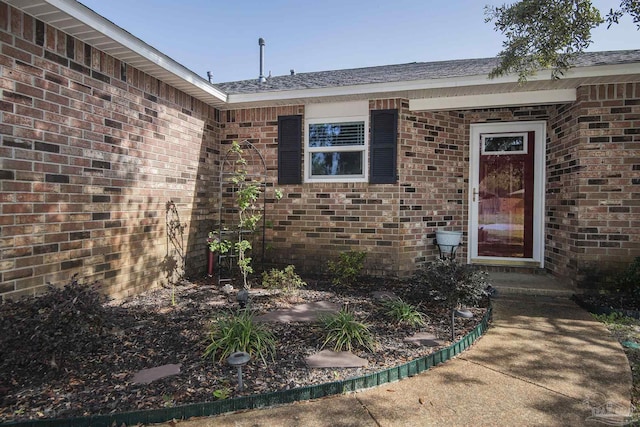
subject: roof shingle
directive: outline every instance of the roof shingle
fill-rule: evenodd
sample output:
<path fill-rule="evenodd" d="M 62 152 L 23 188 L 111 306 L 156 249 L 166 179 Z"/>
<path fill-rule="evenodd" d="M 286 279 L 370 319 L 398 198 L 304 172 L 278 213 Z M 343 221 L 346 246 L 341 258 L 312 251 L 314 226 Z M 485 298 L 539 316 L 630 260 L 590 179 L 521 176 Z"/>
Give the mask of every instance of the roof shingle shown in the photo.
<path fill-rule="evenodd" d="M 488 74 L 497 64 L 498 58 L 480 58 L 432 62 L 422 62 L 328 71 L 313 72 L 271 77 L 262 83 L 255 79 L 215 84 L 219 89 L 228 94 L 247 94 L 295 90 L 328 88 L 354 85 L 451 78 L 484 75 Z M 640 50 L 589 52 L 580 54 L 573 63 L 575 67 L 622 64 L 640 61 Z"/>

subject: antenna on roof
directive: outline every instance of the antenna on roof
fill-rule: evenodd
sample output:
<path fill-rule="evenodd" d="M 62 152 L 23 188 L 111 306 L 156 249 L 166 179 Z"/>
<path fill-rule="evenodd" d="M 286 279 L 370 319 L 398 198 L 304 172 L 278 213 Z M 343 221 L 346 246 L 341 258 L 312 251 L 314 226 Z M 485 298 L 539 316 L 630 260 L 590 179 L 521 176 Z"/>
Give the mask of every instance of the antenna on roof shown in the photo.
<path fill-rule="evenodd" d="M 263 38 L 259 38 L 258 42 L 260 47 L 260 67 L 259 82 L 262 83 L 266 82 L 266 78 L 264 75 L 264 50 L 265 42 Z"/>
<path fill-rule="evenodd" d="M 211 71 L 207 71 L 207 76 L 209 83 L 212 83 L 213 75 Z"/>

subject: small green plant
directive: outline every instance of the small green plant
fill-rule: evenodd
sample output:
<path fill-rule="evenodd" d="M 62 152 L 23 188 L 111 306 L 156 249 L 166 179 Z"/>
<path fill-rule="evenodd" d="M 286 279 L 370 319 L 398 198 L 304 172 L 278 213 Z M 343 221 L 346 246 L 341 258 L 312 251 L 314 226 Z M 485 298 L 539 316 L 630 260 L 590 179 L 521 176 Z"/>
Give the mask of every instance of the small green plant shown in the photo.
<path fill-rule="evenodd" d="M 411 327 L 419 327 L 426 326 L 425 315 L 419 311 L 415 306 L 408 303 L 399 298 L 385 300 L 382 304 L 385 314 L 397 323 L 407 325 Z"/>
<path fill-rule="evenodd" d="M 265 323 L 257 322 L 253 313 L 249 310 L 239 310 L 238 312 L 217 318 L 211 326 L 210 336 L 211 342 L 204 352 L 203 357 L 211 357 L 221 362 L 227 359 L 232 353 L 240 351 L 249 353 L 252 356 L 258 357 L 267 365 L 267 358 L 274 360 L 276 349 L 276 339 Z"/>
<path fill-rule="evenodd" d="M 608 314 L 600 314 L 602 315 L 593 314 L 593 317 L 597 320 L 603 323 L 608 326 L 611 325 L 630 325 L 636 323 L 636 320 L 619 312 L 614 311 Z"/>
<path fill-rule="evenodd" d="M 347 251 L 345 252 L 341 252 L 337 261 L 328 261 L 328 269 L 332 275 L 332 283 L 335 285 L 343 285 L 348 286 L 353 284 L 360 275 L 363 269 L 365 260 L 367 253 L 363 251 Z"/>
<path fill-rule="evenodd" d="M 286 293 L 293 293 L 299 289 L 307 285 L 295 271 L 295 266 L 289 264 L 284 270 L 272 269 L 268 272 L 264 272 L 262 276 L 262 287 L 269 289 L 278 289 L 282 290 Z"/>
<path fill-rule="evenodd" d="M 229 180 L 236 188 L 236 197 L 238 221 L 238 228 L 243 231 L 251 233 L 255 231 L 262 215 L 256 206 L 256 203 L 262 191 L 260 183 L 247 178 L 247 172 L 246 168 L 247 162 L 243 156 L 243 150 L 235 140 L 231 147 L 231 151 L 237 154 L 236 167 L 234 174 Z M 247 252 L 252 249 L 251 243 L 245 239 L 239 239 L 234 246 L 238 259 L 237 264 L 241 272 L 243 279 L 243 285 L 244 289 L 249 289 L 247 278 L 249 274 L 253 273 L 253 269 L 251 265 L 251 257 L 247 257 Z"/>
<path fill-rule="evenodd" d="M 238 217 L 238 230 L 242 232 L 241 237 L 244 233 L 251 234 L 255 232 L 263 215 L 256 203 L 264 190 L 264 183 L 257 182 L 249 177 L 247 169 L 247 162 L 243 155 L 243 151 L 239 143 L 234 141 L 231 146 L 230 152 L 237 154 L 234 173 L 228 180 L 235 188 L 235 194 L 237 206 L 236 212 Z M 225 253 L 233 249 L 238 258 L 237 263 L 243 278 L 243 289 L 249 289 L 248 275 L 254 272 L 252 265 L 252 258 L 246 255 L 252 248 L 251 241 L 241 238 L 233 244 L 225 239 L 214 239 L 210 245 L 211 250 L 218 249 L 218 253 Z M 274 189 L 274 197 L 277 201 L 284 195 L 280 189 Z"/>
<path fill-rule="evenodd" d="M 163 402 L 164 407 L 171 407 L 175 406 L 175 403 L 172 395 L 167 394 L 163 394 L 162 396 Z"/>
<path fill-rule="evenodd" d="M 343 309 L 336 313 L 323 316 L 320 320 L 326 335 L 322 348 L 331 343 L 334 351 L 340 351 L 345 350 L 350 351 L 355 347 L 360 347 L 370 351 L 375 351 L 376 343 L 371 333 L 367 324 L 356 320 L 354 314 L 348 311 Z"/>
<path fill-rule="evenodd" d="M 210 251 L 220 254 L 224 254 L 228 252 L 233 247 L 232 242 L 226 239 L 220 238 L 217 231 L 212 231 L 208 233 L 207 243 Z"/>
<path fill-rule="evenodd" d="M 214 398 L 217 400 L 224 400 L 229 398 L 231 394 L 231 390 L 228 386 L 224 386 L 223 388 L 217 389 L 212 393 Z"/>

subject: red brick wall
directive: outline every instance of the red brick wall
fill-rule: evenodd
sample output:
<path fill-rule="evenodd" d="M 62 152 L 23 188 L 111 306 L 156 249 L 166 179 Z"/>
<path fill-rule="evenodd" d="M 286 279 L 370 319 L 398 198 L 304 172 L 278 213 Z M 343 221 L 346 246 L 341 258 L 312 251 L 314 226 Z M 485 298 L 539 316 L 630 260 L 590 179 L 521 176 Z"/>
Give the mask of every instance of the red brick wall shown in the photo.
<path fill-rule="evenodd" d="M 468 150 L 463 117 L 457 112 L 435 113 L 417 113 L 409 111 L 407 100 L 398 99 L 370 100 L 370 109 L 399 109 L 398 148 L 398 170 L 399 180 L 397 184 L 342 183 L 310 183 L 282 186 L 286 197 L 267 209 L 267 220 L 275 225 L 267 233 L 267 240 L 272 248 L 268 252 L 268 260 L 280 264 L 292 263 L 301 269 L 323 271 L 327 260 L 337 257 L 339 252 L 349 250 L 366 250 L 368 254 L 365 268 L 369 274 L 406 276 L 422 263 L 437 256 L 437 249 L 434 243 L 436 229 L 442 227 L 462 229 L 466 226 L 466 182 Z M 277 182 L 277 119 L 279 115 L 304 114 L 304 106 L 263 108 L 223 112 L 223 143 L 246 140 L 253 142 L 266 158 L 271 183 Z"/>
<path fill-rule="evenodd" d="M 293 263 L 302 268 L 321 270 L 329 258 L 344 250 L 360 249 L 369 252 L 367 268 L 369 273 L 405 276 L 423 263 L 436 257 L 435 230 L 441 228 L 466 231 L 468 219 L 468 186 L 469 132 L 471 123 L 543 120 L 548 122 L 547 137 L 545 224 L 545 267 L 554 273 L 573 278 L 593 259 L 629 259 L 637 254 L 638 196 L 634 189 L 638 184 L 640 171 L 636 132 L 638 105 L 631 99 L 615 101 L 591 101 L 590 97 L 603 96 L 601 90 L 592 87 L 579 89 L 579 101 L 573 105 L 527 107 L 447 112 L 409 112 L 407 99 L 370 100 L 370 109 L 398 108 L 399 112 L 398 147 L 399 182 L 395 185 L 371 185 L 364 183 L 336 184 L 307 184 L 283 187 L 286 198 L 267 209 L 267 216 L 274 226 L 267 234 L 267 240 L 272 247 L 269 260 L 282 264 Z M 271 184 L 277 181 L 277 119 L 279 115 L 304 114 L 304 106 L 223 111 L 223 142 L 247 139 L 256 144 L 266 157 Z M 458 253 L 461 259 L 466 259 L 466 237 Z M 604 102 L 612 104 L 603 109 Z"/>
<path fill-rule="evenodd" d="M 268 189 L 266 220 L 274 225 L 267 230 L 266 239 L 269 245 L 266 256 L 267 261 L 281 265 L 294 264 L 299 270 L 314 271 L 324 271 L 327 260 L 334 258 L 341 250 L 365 250 L 369 253 L 366 264 L 367 272 L 373 274 L 396 274 L 399 247 L 399 185 L 371 185 L 367 183 L 277 185 L 277 118 L 282 115 L 304 114 L 304 106 L 288 106 L 226 111 L 222 112 L 222 143 L 247 140 L 254 144 L 264 157 L 267 164 L 269 185 L 281 188 L 284 193 L 283 199 L 274 203 L 272 193 Z M 396 101 L 370 103 L 373 108 L 394 108 Z"/>
<path fill-rule="evenodd" d="M 574 238 L 580 226 L 580 222 L 576 203 L 580 194 L 578 178 L 582 167 L 579 150 L 578 122 L 576 118 L 578 114 L 576 104 L 552 107 L 547 133 L 547 150 L 545 217 L 545 267 L 559 275 L 575 279 L 578 262 L 575 252 L 575 242 Z"/>
<path fill-rule="evenodd" d="M 0 88 L 2 95 L 0 102 L 0 295 L 11 297 L 41 292 L 48 282 L 64 285 L 75 272 L 88 280 L 100 279 L 106 292 L 121 296 L 179 278 L 184 268 L 184 258 L 189 252 L 188 265 L 200 269 L 204 260 L 204 223 L 217 206 L 208 186 L 217 179 L 217 111 L 181 92 L 0 2 Z M 186 230 L 169 240 L 167 232 L 167 220 L 187 225 Z M 169 202 L 175 203 L 176 210 L 168 210 Z"/>
<path fill-rule="evenodd" d="M 576 260 L 577 281 L 587 284 L 599 281 L 615 270 L 623 267 L 635 257 L 640 256 L 640 82 L 583 87 L 579 89 L 574 118 L 577 129 L 577 152 L 580 168 L 574 179 L 578 186 L 578 193 L 575 199 L 575 213 L 578 225 L 576 231 L 570 236 L 572 257 Z"/>
<path fill-rule="evenodd" d="M 464 116 L 458 112 L 413 112 L 408 110 L 408 100 L 402 103 L 401 113 L 399 154 L 400 176 L 400 224 L 401 228 L 400 271 L 405 275 L 424 263 L 437 257 L 438 253 L 437 247 L 434 243 L 436 229 L 443 228 L 449 230 L 466 231 L 467 205 L 466 198 L 468 182 L 468 141 L 466 137 Z M 466 259 L 466 243 L 464 239 L 456 254 L 462 259 Z"/>

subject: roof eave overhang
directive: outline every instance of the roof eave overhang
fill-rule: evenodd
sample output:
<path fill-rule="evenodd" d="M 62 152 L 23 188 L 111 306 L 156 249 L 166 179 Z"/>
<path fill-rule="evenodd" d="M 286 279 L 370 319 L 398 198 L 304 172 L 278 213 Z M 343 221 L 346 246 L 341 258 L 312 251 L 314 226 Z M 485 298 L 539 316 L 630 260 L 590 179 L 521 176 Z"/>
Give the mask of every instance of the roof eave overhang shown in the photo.
<path fill-rule="evenodd" d="M 522 105 L 524 99 L 522 95 L 526 92 L 531 101 L 527 105 L 561 103 L 575 101 L 575 91 L 587 78 L 591 81 L 600 77 L 612 78 L 616 76 L 635 75 L 640 74 L 640 64 L 636 63 L 579 67 L 570 69 L 561 80 L 564 86 L 571 85 L 559 90 L 554 89 L 554 83 L 559 81 L 552 79 L 550 71 L 540 72 L 530 78 L 526 84 L 521 85 L 516 75 L 512 75 L 491 79 L 485 74 L 451 78 L 393 82 L 298 90 L 276 91 L 247 94 L 229 94 L 227 108 L 236 108 L 257 105 L 295 103 L 311 103 L 326 99 L 365 97 L 369 95 L 380 96 L 386 94 L 410 93 L 420 91 L 438 90 L 438 97 L 409 97 L 412 110 L 480 108 L 516 105 Z M 462 87 L 484 87 L 488 93 L 484 98 L 457 96 L 442 96 L 442 90 L 460 88 Z M 510 88 L 509 92 L 515 94 L 508 97 L 509 101 L 499 99 L 498 95 L 505 93 L 505 88 Z M 494 88 L 499 91 L 495 98 L 489 96 Z M 527 89 L 536 83 L 536 90 Z M 532 97 L 532 92 L 540 92 Z"/>
<path fill-rule="evenodd" d="M 227 101 L 227 95 L 196 74 L 177 62 L 116 25 L 75 0 L 3 0 L 12 6 L 120 60 L 214 107 L 222 107 Z"/>
<path fill-rule="evenodd" d="M 539 90 L 499 93 L 461 96 L 443 97 L 412 99 L 409 100 L 409 109 L 412 111 L 439 111 L 496 108 L 519 106 L 561 104 L 575 102 L 577 98 L 577 89 L 573 88 L 571 89 Z"/>

